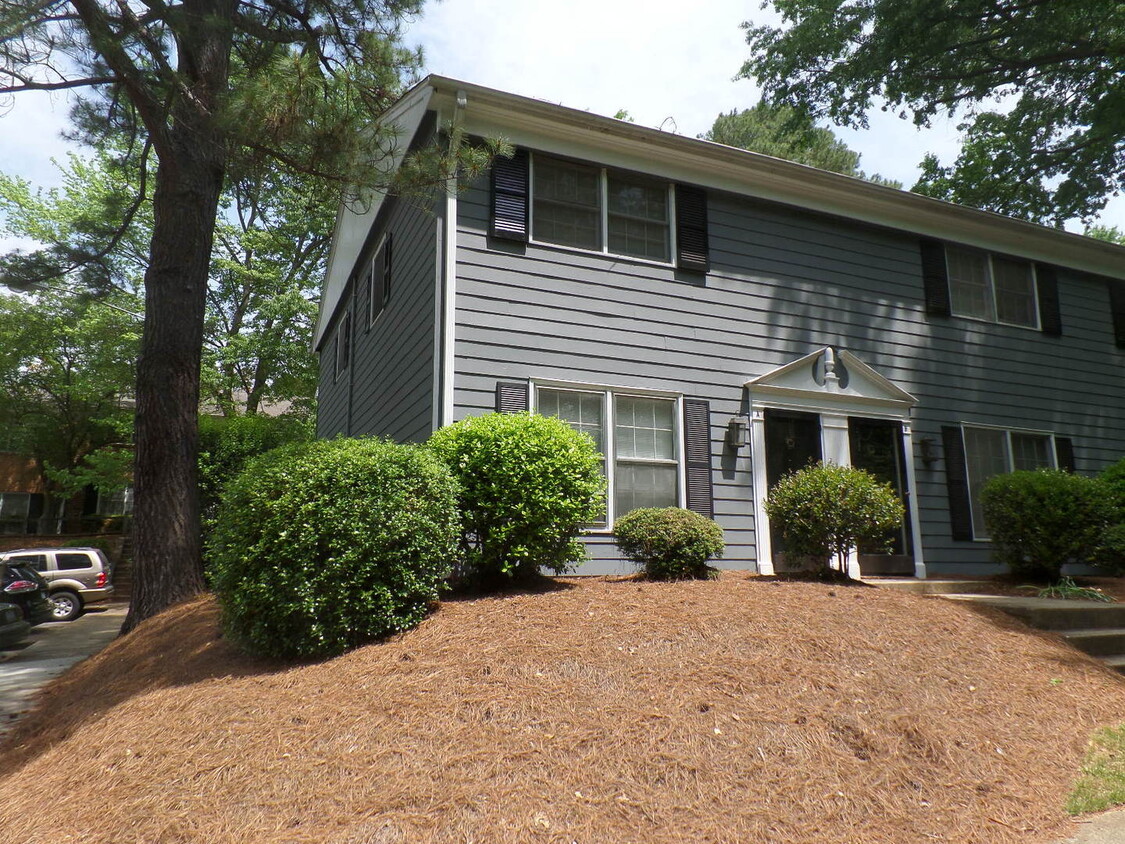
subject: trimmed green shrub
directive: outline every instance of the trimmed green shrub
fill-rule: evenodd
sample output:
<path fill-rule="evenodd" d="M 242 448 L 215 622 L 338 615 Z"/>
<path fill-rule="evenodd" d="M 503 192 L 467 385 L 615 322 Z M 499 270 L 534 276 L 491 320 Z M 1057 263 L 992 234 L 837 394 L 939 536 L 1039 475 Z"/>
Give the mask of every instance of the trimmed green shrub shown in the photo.
<path fill-rule="evenodd" d="M 1121 520 L 1125 520 L 1125 457 L 1105 469 L 1099 477 L 1110 489 L 1119 508 Z"/>
<path fill-rule="evenodd" d="M 1062 566 L 1068 562 L 1097 563 L 1099 545 L 1106 530 L 1115 520 L 1116 509 L 1110 492 L 1104 481 L 1058 470 L 1041 469 L 1036 471 L 1020 471 L 994 476 L 982 487 L 981 498 L 984 520 L 992 541 L 994 559 L 1008 567 L 1014 576 L 1038 581 L 1053 582 L 1059 579 Z"/>
<path fill-rule="evenodd" d="M 771 525 L 781 539 L 785 553 L 792 557 L 808 558 L 824 573 L 834 566 L 846 574 L 848 554 L 861 544 L 866 548 L 888 547 L 890 533 L 902 525 L 904 516 L 903 506 L 892 487 L 862 470 L 822 462 L 784 476 L 769 492 L 764 505 Z"/>
<path fill-rule="evenodd" d="M 1125 524 L 1119 523 L 1109 527 L 1102 535 L 1097 552 L 1097 564 L 1107 569 L 1109 573 L 1118 576 L 1125 574 Z"/>
<path fill-rule="evenodd" d="M 261 415 L 226 417 L 200 416 L 199 433 L 200 438 L 198 463 L 200 504 L 206 534 L 214 524 L 224 486 L 239 473 L 251 458 L 288 443 L 309 441 L 314 437 L 311 425 L 305 420 L 290 416 L 273 417 Z"/>
<path fill-rule="evenodd" d="M 645 508 L 634 510 L 618 519 L 614 525 L 616 543 L 625 557 L 643 567 L 646 575 L 652 579 L 667 580 L 695 578 L 704 579 L 710 576 L 711 570 L 707 565 L 708 559 L 722 557 L 724 546 L 722 529 L 716 522 L 690 510 L 674 507 L 664 508 Z"/>
<path fill-rule="evenodd" d="M 114 557 L 113 547 L 113 543 L 107 536 L 93 536 L 91 537 L 81 537 L 63 542 L 60 547 L 67 548 L 91 547 L 99 549 L 105 554 L 108 559 Z"/>
<path fill-rule="evenodd" d="M 256 654 L 285 658 L 326 656 L 415 626 L 426 615 L 455 556 L 460 526 L 456 508 L 457 485 L 447 467 L 427 449 L 375 439 L 341 439 L 288 445 L 254 459 L 226 488 L 210 544 L 213 584 L 222 608 L 224 627 L 231 637 Z"/>
<path fill-rule="evenodd" d="M 524 413 L 508 414 L 495 413 L 466 419 L 435 432 L 427 445 L 449 465 L 460 485 L 460 508 L 463 521 L 461 575 L 465 580 L 487 584 L 531 576 L 542 566 L 560 573 L 586 556 L 577 536 L 582 527 L 598 518 L 604 507 L 604 481 L 601 469 L 601 457 L 589 435 L 577 432 L 560 419 Z"/>

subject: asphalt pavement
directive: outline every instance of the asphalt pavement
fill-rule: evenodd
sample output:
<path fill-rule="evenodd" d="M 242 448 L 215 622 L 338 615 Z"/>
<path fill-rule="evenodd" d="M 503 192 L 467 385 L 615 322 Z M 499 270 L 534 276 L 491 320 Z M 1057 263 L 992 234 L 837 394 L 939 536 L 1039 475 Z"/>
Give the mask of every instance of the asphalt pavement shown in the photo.
<path fill-rule="evenodd" d="M 0 650 L 0 737 L 4 734 L 34 707 L 36 695 L 45 684 L 62 674 L 75 664 L 100 650 L 115 638 L 129 610 L 127 604 L 111 604 L 104 607 L 91 607 L 83 615 L 71 622 L 50 622 L 34 627 L 30 638 L 15 648 Z"/>

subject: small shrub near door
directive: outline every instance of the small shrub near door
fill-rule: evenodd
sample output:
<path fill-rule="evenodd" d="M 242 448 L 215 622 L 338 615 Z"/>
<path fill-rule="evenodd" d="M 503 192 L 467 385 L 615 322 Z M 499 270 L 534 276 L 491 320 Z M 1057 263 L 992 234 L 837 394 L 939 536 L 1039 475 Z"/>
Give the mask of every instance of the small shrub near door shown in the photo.
<path fill-rule="evenodd" d="M 708 578 L 712 572 L 707 563 L 709 559 L 722 557 L 724 546 L 722 528 L 712 520 L 689 510 L 673 507 L 637 509 L 618 519 L 613 526 L 617 544 L 626 558 L 641 566 L 649 578 L 663 580 Z"/>
<path fill-rule="evenodd" d="M 225 631 L 250 651 L 271 657 L 292 658 L 326 656 L 415 626 L 427 613 L 455 557 L 460 526 L 456 508 L 457 485 L 447 467 L 426 449 L 374 439 L 341 439 L 287 445 L 253 460 L 226 488 L 210 543 L 213 583 L 222 608 Z"/>
<path fill-rule="evenodd" d="M 892 487 L 864 471 L 850 467 L 819 463 L 783 477 L 770 491 L 764 504 L 771 525 L 781 539 L 787 556 L 807 558 L 824 574 L 834 565 L 842 572 L 846 572 L 846 560 L 851 551 L 862 544 L 865 548 L 888 544 L 887 537 L 902 525 L 904 516 L 902 504 Z"/>
<path fill-rule="evenodd" d="M 582 527 L 594 521 L 604 509 L 604 483 L 600 456 L 591 438 L 558 419 L 524 413 L 506 414 L 495 413 L 466 419 L 433 433 L 428 446 L 448 464 L 460 484 L 460 505 L 463 521 L 462 549 L 463 578 L 487 585 L 536 574 L 541 566 L 560 573 L 586 556 L 577 538 Z"/>
<path fill-rule="evenodd" d="M 1058 470 L 1016 471 L 995 476 L 986 483 L 981 494 L 984 519 L 991 538 L 994 559 L 1008 567 L 1015 576 L 1035 581 L 1054 582 L 1060 578 L 1062 566 L 1068 562 L 1096 563 L 1105 532 L 1114 522 L 1117 510 L 1108 487 L 1103 481 Z"/>

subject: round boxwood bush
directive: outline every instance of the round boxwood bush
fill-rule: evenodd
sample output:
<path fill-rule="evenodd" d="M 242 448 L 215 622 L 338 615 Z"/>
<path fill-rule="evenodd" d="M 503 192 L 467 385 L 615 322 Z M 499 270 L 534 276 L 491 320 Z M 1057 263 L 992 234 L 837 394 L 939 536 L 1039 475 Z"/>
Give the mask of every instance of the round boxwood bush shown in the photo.
<path fill-rule="evenodd" d="M 994 558 L 1018 577 L 1036 581 L 1055 582 L 1060 578 L 1062 566 L 1069 562 L 1097 562 L 1103 537 L 1108 527 L 1114 523 L 1117 510 L 1109 489 L 1103 481 L 1058 470 L 1015 471 L 991 477 L 982 489 L 981 498 L 984 520 L 992 541 Z"/>
<path fill-rule="evenodd" d="M 833 559 L 841 573 L 846 573 L 846 559 L 853 548 L 885 546 L 892 531 L 902 526 L 904 515 L 902 503 L 891 486 L 856 468 L 824 463 L 820 463 L 784 476 L 769 492 L 764 505 L 771 524 L 780 537 L 787 555 L 812 559 L 822 574 L 829 573 Z"/>
<path fill-rule="evenodd" d="M 711 576 L 711 569 L 706 565 L 709 559 L 722 557 L 724 546 L 722 528 L 712 520 L 692 511 L 675 507 L 663 508 L 643 508 L 631 511 L 615 521 L 614 530 L 617 545 L 626 558 L 641 566 L 649 578 L 663 580 L 696 578 L 703 579 Z"/>
<path fill-rule="evenodd" d="M 254 459 L 226 488 L 209 548 L 213 584 L 222 607 L 224 626 L 230 636 L 254 653 L 284 658 L 328 656 L 416 625 L 428 611 L 456 553 L 460 526 L 456 508 L 457 485 L 447 467 L 426 449 L 375 439 L 341 439 L 287 445 Z"/>
<path fill-rule="evenodd" d="M 510 414 L 495 413 L 466 419 L 435 432 L 427 445 L 449 465 L 460 485 L 462 576 L 466 581 L 487 585 L 536 574 L 541 566 L 560 573 L 586 556 L 577 536 L 583 526 L 595 520 L 603 510 L 605 485 L 601 470 L 601 457 L 589 435 L 577 432 L 560 419 L 524 413 Z"/>
<path fill-rule="evenodd" d="M 1107 484 L 1113 495 L 1120 512 L 1120 518 L 1125 521 L 1125 457 L 1106 468 L 1099 476 L 1102 481 Z"/>

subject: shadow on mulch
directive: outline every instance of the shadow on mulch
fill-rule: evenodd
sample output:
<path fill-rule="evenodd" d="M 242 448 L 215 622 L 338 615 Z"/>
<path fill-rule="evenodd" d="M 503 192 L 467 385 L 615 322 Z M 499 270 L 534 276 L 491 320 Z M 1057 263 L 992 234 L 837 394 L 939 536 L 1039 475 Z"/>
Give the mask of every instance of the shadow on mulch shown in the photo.
<path fill-rule="evenodd" d="M 0 743 L 0 751 L 13 771 L 60 743 L 66 741 L 90 724 L 96 723 L 116 706 L 133 697 L 164 688 L 191 685 L 208 680 L 273 673 L 290 668 L 288 664 L 252 658 L 220 635 L 219 608 L 210 595 L 181 603 L 142 624 L 126 636 L 117 639 L 99 653 L 83 661 L 44 689 L 33 712 L 22 720 Z"/>

